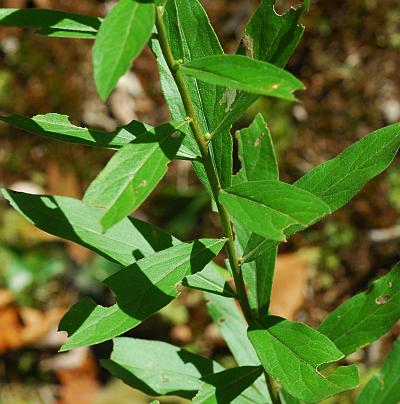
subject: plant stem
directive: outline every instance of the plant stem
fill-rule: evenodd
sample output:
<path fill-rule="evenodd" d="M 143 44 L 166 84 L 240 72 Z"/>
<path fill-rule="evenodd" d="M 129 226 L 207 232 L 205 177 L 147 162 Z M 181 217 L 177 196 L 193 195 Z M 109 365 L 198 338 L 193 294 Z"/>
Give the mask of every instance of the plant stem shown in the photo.
<path fill-rule="evenodd" d="M 272 379 L 265 370 L 264 373 L 266 381 L 266 382 L 270 395 L 271 399 L 273 404 L 281 404 L 279 393 L 276 388 Z"/>
<path fill-rule="evenodd" d="M 227 239 L 226 248 L 229 261 L 233 276 L 240 305 L 244 315 L 248 323 L 252 322 L 253 315 L 248 300 L 245 284 L 235 248 L 233 231 L 229 215 L 225 208 L 220 204 L 218 199 L 221 188 L 220 182 L 210 153 L 208 145 L 198 120 L 192 100 L 184 79 L 179 70 L 180 61 L 175 60 L 169 44 L 168 37 L 163 19 L 163 6 L 158 6 L 156 13 L 156 24 L 160 46 L 167 64 L 179 90 L 186 112 L 190 120 L 190 125 L 201 154 L 202 160 L 211 188 L 217 207 L 221 223 L 222 231 Z"/>

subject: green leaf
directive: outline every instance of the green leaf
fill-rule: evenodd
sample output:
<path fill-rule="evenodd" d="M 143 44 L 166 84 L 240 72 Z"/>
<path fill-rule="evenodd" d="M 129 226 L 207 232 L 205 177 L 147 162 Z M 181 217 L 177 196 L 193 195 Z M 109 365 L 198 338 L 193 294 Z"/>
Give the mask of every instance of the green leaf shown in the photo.
<path fill-rule="evenodd" d="M 95 36 L 102 20 L 99 18 L 74 14 L 60 11 L 41 9 L 22 9 L 4 8 L 0 10 L 0 26 L 4 26 L 39 29 L 38 33 L 45 33 L 46 35 L 51 32 L 58 32 L 57 36 L 64 37 L 85 38 Z"/>
<path fill-rule="evenodd" d="M 244 279 L 248 289 L 248 293 L 249 303 L 255 317 L 257 318 L 262 316 L 268 314 L 269 303 L 271 292 L 275 266 L 275 262 L 279 243 L 275 242 L 267 241 L 261 245 L 261 249 L 255 253 L 255 257 L 248 259 L 244 253 L 246 247 L 255 240 L 266 240 L 265 238 L 254 233 L 249 230 L 244 223 L 234 220 L 234 226 L 236 237 L 235 243 L 238 253 L 241 257 L 241 267 Z"/>
<path fill-rule="evenodd" d="M 299 19 L 304 11 L 304 7 L 292 8 L 286 13 L 281 15 L 277 14 L 275 10 L 275 0 L 261 0 L 260 4 L 256 11 L 253 15 L 245 29 L 237 52 L 252 58 L 269 62 L 279 67 L 284 67 L 295 49 L 304 31 L 304 27 L 299 24 Z"/>
<path fill-rule="evenodd" d="M 251 232 L 235 221 L 235 231 L 237 235 L 237 248 L 242 253 L 241 266 L 244 277 L 249 290 L 249 300 L 251 308 L 257 317 L 268 314 L 268 310 L 277 251 L 277 243 L 268 241 L 263 237 Z M 279 172 L 271 137 L 263 116 L 259 113 L 254 120 L 250 127 L 237 133 L 239 152 L 239 158 L 241 162 L 241 168 L 238 174 L 233 177 L 233 183 L 236 185 L 244 182 L 262 180 L 278 180 Z"/>
<path fill-rule="evenodd" d="M 73 198 L 57 196 L 34 195 L 3 189 L 2 194 L 16 210 L 37 227 L 53 235 L 75 242 L 92 250 L 111 260 L 127 266 L 144 257 L 181 242 L 156 227 L 137 219 L 129 218 L 124 219 L 108 231 L 103 232 L 99 221 L 105 210 L 98 208 L 90 207 L 78 200 Z"/>
<path fill-rule="evenodd" d="M 50 113 L 42 115 L 37 115 L 31 118 L 22 115 L 0 116 L 0 120 L 19 129 L 38 135 L 67 142 L 111 149 L 119 149 L 125 145 L 148 133 L 153 134 L 170 131 L 171 134 L 177 131 L 187 133 L 189 125 L 187 121 L 183 121 L 177 122 L 173 121 L 154 128 L 143 122 L 133 121 L 127 125 L 118 128 L 113 132 L 109 132 L 76 126 L 71 123 L 68 116 L 55 113 Z M 198 157 L 182 144 L 176 156 L 181 159 L 195 159 Z"/>
<path fill-rule="evenodd" d="M 290 73 L 269 63 L 255 60 L 245 56 L 237 55 L 216 55 L 200 58 L 184 64 L 180 67 L 180 71 L 184 74 L 212 84 L 219 85 L 255 94 L 268 96 L 292 101 L 296 100 L 292 92 L 304 88 L 303 84 Z"/>
<path fill-rule="evenodd" d="M 257 324 L 249 328 L 248 336 L 256 351 L 261 362 L 268 374 L 277 379 L 282 386 L 293 396 L 307 402 L 317 402 L 339 393 L 356 387 L 359 382 L 358 372 L 356 365 L 338 367 L 334 372 L 326 376 L 320 372 L 322 365 L 338 361 L 344 356 L 333 343 L 324 335 L 302 323 L 291 322 L 275 316 L 269 316 Z"/>
<path fill-rule="evenodd" d="M 171 0 L 166 4 L 164 19 L 168 32 L 168 36 L 175 59 L 187 62 L 206 56 L 223 54 L 223 50 L 206 14 L 202 6 L 198 0 Z M 224 92 L 223 88 L 191 78 L 186 78 L 186 84 L 194 104 L 203 133 L 211 132 L 218 121 L 222 119 L 225 113 L 224 107 L 220 102 Z M 179 92 L 170 73 L 157 43 L 153 41 L 152 48 L 156 54 L 159 65 L 162 88 L 171 113 L 174 119 L 183 119 L 186 115 Z M 223 186 L 230 186 L 232 171 L 232 140 L 229 130 L 221 134 L 221 138 L 215 138 L 211 141 L 210 148 L 213 155 L 220 181 Z M 209 184 L 202 165 L 194 162 L 195 172 L 211 194 Z M 194 152 L 199 150 L 193 136 L 187 136 L 184 141 L 191 142 L 191 147 L 186 143 L 183 143 Z"/>
<path fill-rule="evenodd" d="M 93 58 L 94 76 L 98 93 L 103 100 L 107 98 L 117 83 L 118 79 L 129 70 L 134 59 L 138 56 L 149 40 L 155 23 L 155 6 L 152 1 L 130 0 L 119 0 L 119 2 L 115 5 L 102 23 L 96 38 L 93 50 Z"/>
<path fill-rule="evenodd" d="M 238 153 L 241 164 L 241 168 L 237 175 L 233 176 L 233 184 L 235 185 L 243 182 L 263 180 L 279 180 L 279 172 L 275 152 L 273 146 L 271 136 L 268 128 L 262 115 L 258 114 L 249 128 L 237 132 L 237 136 L 239 152 Z"/>
<path fill-rule="evenodd" d="M 169 395 L 176 395 L 190 399 L 194 396 L 200 387 L 200 378 L 224 369 L 218 363 L 180 348 L 161 341 L 154 341 L 120 337 L 114 339 L 114 346 L 110 360 L 102 360 L 101 365 L 114 375 L 132 387 L 152 396 Z"/>
<path fill-rule="evenodd" d="M 68 332 L 69 338 L 68 342 L 62 346 L 61 350 L 65 351 L 82 346 L 93 345 L 105 341 L 121 334 L 135 327 L 147 318 L 171 302 L 179 293 L 176 287 L 184 277 L 202 270 L 218 253 L 223 247 L 225 240 L 211 239 L 202 239 L 189 243 L 182 243 L 152 255 L 121 271 L 105 280 L 104 283 L 112 289 L 116 296 L 117 303 L 110 307 L 97 306 L 91 299 L 85 299 L 72 307 L 60 322 L 60 330 Z"/>
<path fill-rule="evenodd" d="M 194 289 L 201 290 L 207 292 L 214 293 L 222 296 L 231 297 L 236 297 L 236 295 L 225 279 L 221 272 L 223 269 L 216 264 L 212 262 L 201 271 L 195 274 L 187 276 L 183 281 L 181 285 Z"/>
<path fill-rule="evenodd" d="M 48 28 L 44 28 L 42 29 L 36 30 L 35 33 L 38 34 L 50 37 L 59 38 L 84 39 L 95 39 L 97 32 L 75 31 L 71 31 L 59 29 Z"/>
<path fill-rule="evenodd" d="M 356 401 L 357 404 L 398 404 L 400 401 L 400 337 L 394 344 L 382 367 L 378 373 L 373 376 Z"/>
<path fill-rule="evenodd" d="M 223 337 L 229 348 L 234 358 L 239 366 L 259 366 L 260 362 L 255 351 L 248 338 L 246 332 L 247 324 L 241 313 L 235 300 L 208 293 L 205 293 L 208 311 L 214 322 L 219 328 Z M 246 392 L 255 396 L 255 402 L 269 402 L 269 393 L 263 377 L 260 377 L 255 383 L 252 389 L 252 393 Z"/>
<path fill-rule="evenodd" d="M 192 401 L 194 403 L 201 404 L 234 404 L 255 403 L 251 399 L 246 397 L 246 389 L 255 382 L 263 372 L 262 366 L 254 367 L 246 366 L 248 367 L 239 367 L 225 370 L 208 376 L 202 377 L 202 383 L 199 391 Z"/>
<path fill-rule="evenodd" d="M 396 321 L 400 320 L 400 265 L 396 265 L 388 274 L 372 283 L 366 292 L 361 293 L 353 297 L 340 306 L 327 316 L 319 327 L 319 331 L 328 336 L 343 353 L 347 355 L 371 343 L 389 331 Z"/>
<path fill-rule="evenodd" d="M 90 205 L 105 208 L 106 212 L 101 219 L 102 227 L 106 229 L 117 223 L 134 210 L 145 200 L 167 172 L 167 165 L 175 156 L 182 142 L 183 137 L 181 132 L 175 131 L 171 133 L 168 125 L 154 134 L 148 133 L 144 134 L 131 143 L 122 147 L 112 158 L 106 166 L 89 187 L 84 196 L 84 202 Z"/>
<path fill-rule="evenodd" d="M 267 250 L 272 246 L 277 244 L 274 242 L 272 242 L 265 238 L 254 233 L 252 233 L 246 245 L 244 252 L 243 251 L 242 263 L 246 263 L 251 262 L 255 260 Z"/>
<path fill-rule="evenodd" d="M 320 165 L 312 170 L 294 184 L 298 187 L 308 191 L 317 196 L 330 206 L 331 211 L 338 209 L 348 202 L 369 180 L 385 170 L 392 161 L 398 150 L 400 145 L 400 124 L 396 123 L 373 132 L 369 134 L 340 154 L 339 156 Z"/>
<path fill-rule="evenodd" d="M 220 197 L 220 201 L 236 221 L 242 221 L 244 226 L 253 232 L 265 237 L 272 241 L 281 241 L 285 240 L 285 230 L 289 231 L 296 225 L 301 228 L 305 228 L 324 216 L 330 212 L 328 207 L 322 200 L 310 193 L 301 189 L 285 183 L 277 181 L 254 181 L 246 183 L 239 184 L 221 192 Z"/>
<path fill-rule="evenodd" d="M 296 9 L 292 8 L 286 13 L 282 15 L 278 15 L 274 8 L 275 0 L 262 0 L 259 6 L 249 22 L 243 34 L 237 54 L 245 55 L 249 57 L 271 63 L 279 67 L 284 67 L 289 59 L 301 38 L 305 28 L 297 23 L 303 11 L 301 7 Z M 225 91 L 224 98 L 226 110 L 214 132 L 217 135 L 228 128 L 257 100 L 258 96 L 229 89 Z"/>

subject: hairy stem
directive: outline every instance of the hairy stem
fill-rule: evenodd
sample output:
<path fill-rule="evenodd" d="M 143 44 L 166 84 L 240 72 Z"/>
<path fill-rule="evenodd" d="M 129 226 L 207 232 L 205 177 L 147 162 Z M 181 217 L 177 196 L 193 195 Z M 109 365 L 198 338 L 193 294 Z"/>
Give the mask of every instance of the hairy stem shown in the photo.
<path fill-rule="evenodd" d="M 187 114 L 190 119 L 190 125 L 201 154 L 203 163 L 217 207 L 221 223 L 222 231 L 227 239 L 226 248 L 229 261 L 231 267 L 239 302 L 244 315 L 249 324 L 253 317 L 249 304 L 242 272 L 239 263 L 234 242 L 234 237 L 230 218 L 225 208 L 219 203 L 218 199 L 221 188 L 220 182 L 209 150 L 208 143 L 204 135 L 198 120 L 192 100 L 184 79 L 179 70 L 180 61 L 175 60 L 169 44 L 168 37 L 163 19 L 163 7 L 157 7 L 156 18 L 156 24 L 160 46 L 165 59 L 178 88 Z"/>

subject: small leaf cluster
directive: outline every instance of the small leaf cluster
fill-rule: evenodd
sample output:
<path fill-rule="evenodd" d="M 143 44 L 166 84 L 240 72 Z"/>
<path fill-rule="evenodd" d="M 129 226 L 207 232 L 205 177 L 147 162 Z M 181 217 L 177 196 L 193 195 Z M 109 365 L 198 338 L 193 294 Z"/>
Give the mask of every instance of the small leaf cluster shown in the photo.
<path fill-rule="evenodd" d="M 230 129 L 248 107 L 261 95 L 295 102 L 295 91 L 305 88 L 301 82 L 284 68 L 305 30 L 298 21 L 309 6 L 309 2 L 282 15 L 276 14 L 273 0 L 262 0 L 246 26 L 235 54 L 225 54 L 205 12 L 198 0 L 119 0 L 104 19 L 42 9 L 0 9 L 0 26 L 15 26 L 32 29 L 38 34 L 55 37 L 93 40 L 93 70 L 98 93 L 105 100 L 145 46 L 150 46 L 158 65 L 163 92 L 172 120 L 157 127 L 135 121 L 110 133 L 72 125 L 67 116 L 51 113 L 30 117 L 14 115 L 0 117 L 2 121 L 28 132 L 52 139 L 115 150 L 115 154 L 88 188 L 82 200 L 52 195 L 32 195 L 3 189 L 2 193 L 13 207 L 40 229 L 79 244 L 121 265 L 121 270 L 103 282 L 115 294 L 115 305 L 106 308 L 87 298 L 76 303 L 62 319 L 59 328 L 70 335 L 61 352 L 114 339 L 114 348 L 110 358 L 101 362 L 108 371 L 128 384 L 152 396 L 175 395 L 190 399 L 195 403 L 285 403 L 316 402 L 359 386 L 358 367 L 341 360 L 385 334 L 400 317 L 400 266 L 396 265 L 386 275 L 372 283 L 367 291 L 351 298 L 327 316 L 318 329 L 272 315 L 269 306 L 278 246 L 295 233 L 307 228 L 343 206 L 392 162 L 400 146 L 400 124 L 396 123 L 370 133 L 336 157 L 316 167 L 292 184 L 281 181 L 271 134 L 263 117 L 257 114 L 252 124 L 236 133 L 241 169 L 233 175 L 233 141 Z M 176 159 L 191 160 L 195 172 L 207 191 L 221 222 L 221 238 L 183 241 L 148 223 L 129 217 L 147 198 L 167 172 L 169 163 Z M 120 337 L 168 304 L 180 294 L 180 286 L 204 291 L 210 315 L 219 328 L 238 366 L 227 369 L 212 360 L 163 342 Z M 397 403 L 400 399 L 400 346 L 398 340 L 382 368 L 359 395 L 358 403 Z M 224 249 L 228 268 L 221 268 L 212 261 Z M 233 277 L 233 287 L 225 280 Z"/>

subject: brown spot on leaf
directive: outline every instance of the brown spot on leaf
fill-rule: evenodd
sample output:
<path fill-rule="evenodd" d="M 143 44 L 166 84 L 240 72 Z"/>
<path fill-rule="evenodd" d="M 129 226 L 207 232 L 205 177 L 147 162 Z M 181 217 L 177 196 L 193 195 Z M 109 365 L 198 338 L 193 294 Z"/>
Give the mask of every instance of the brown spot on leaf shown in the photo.
<path fill-rule="evenodd" d="M 389 300 L 390 302 L 391 296 L 387 295 L 383 295 L 385 296 L 378 296 L 375 300 L 376 304 L 379 305 L 387 303 Z"/>

